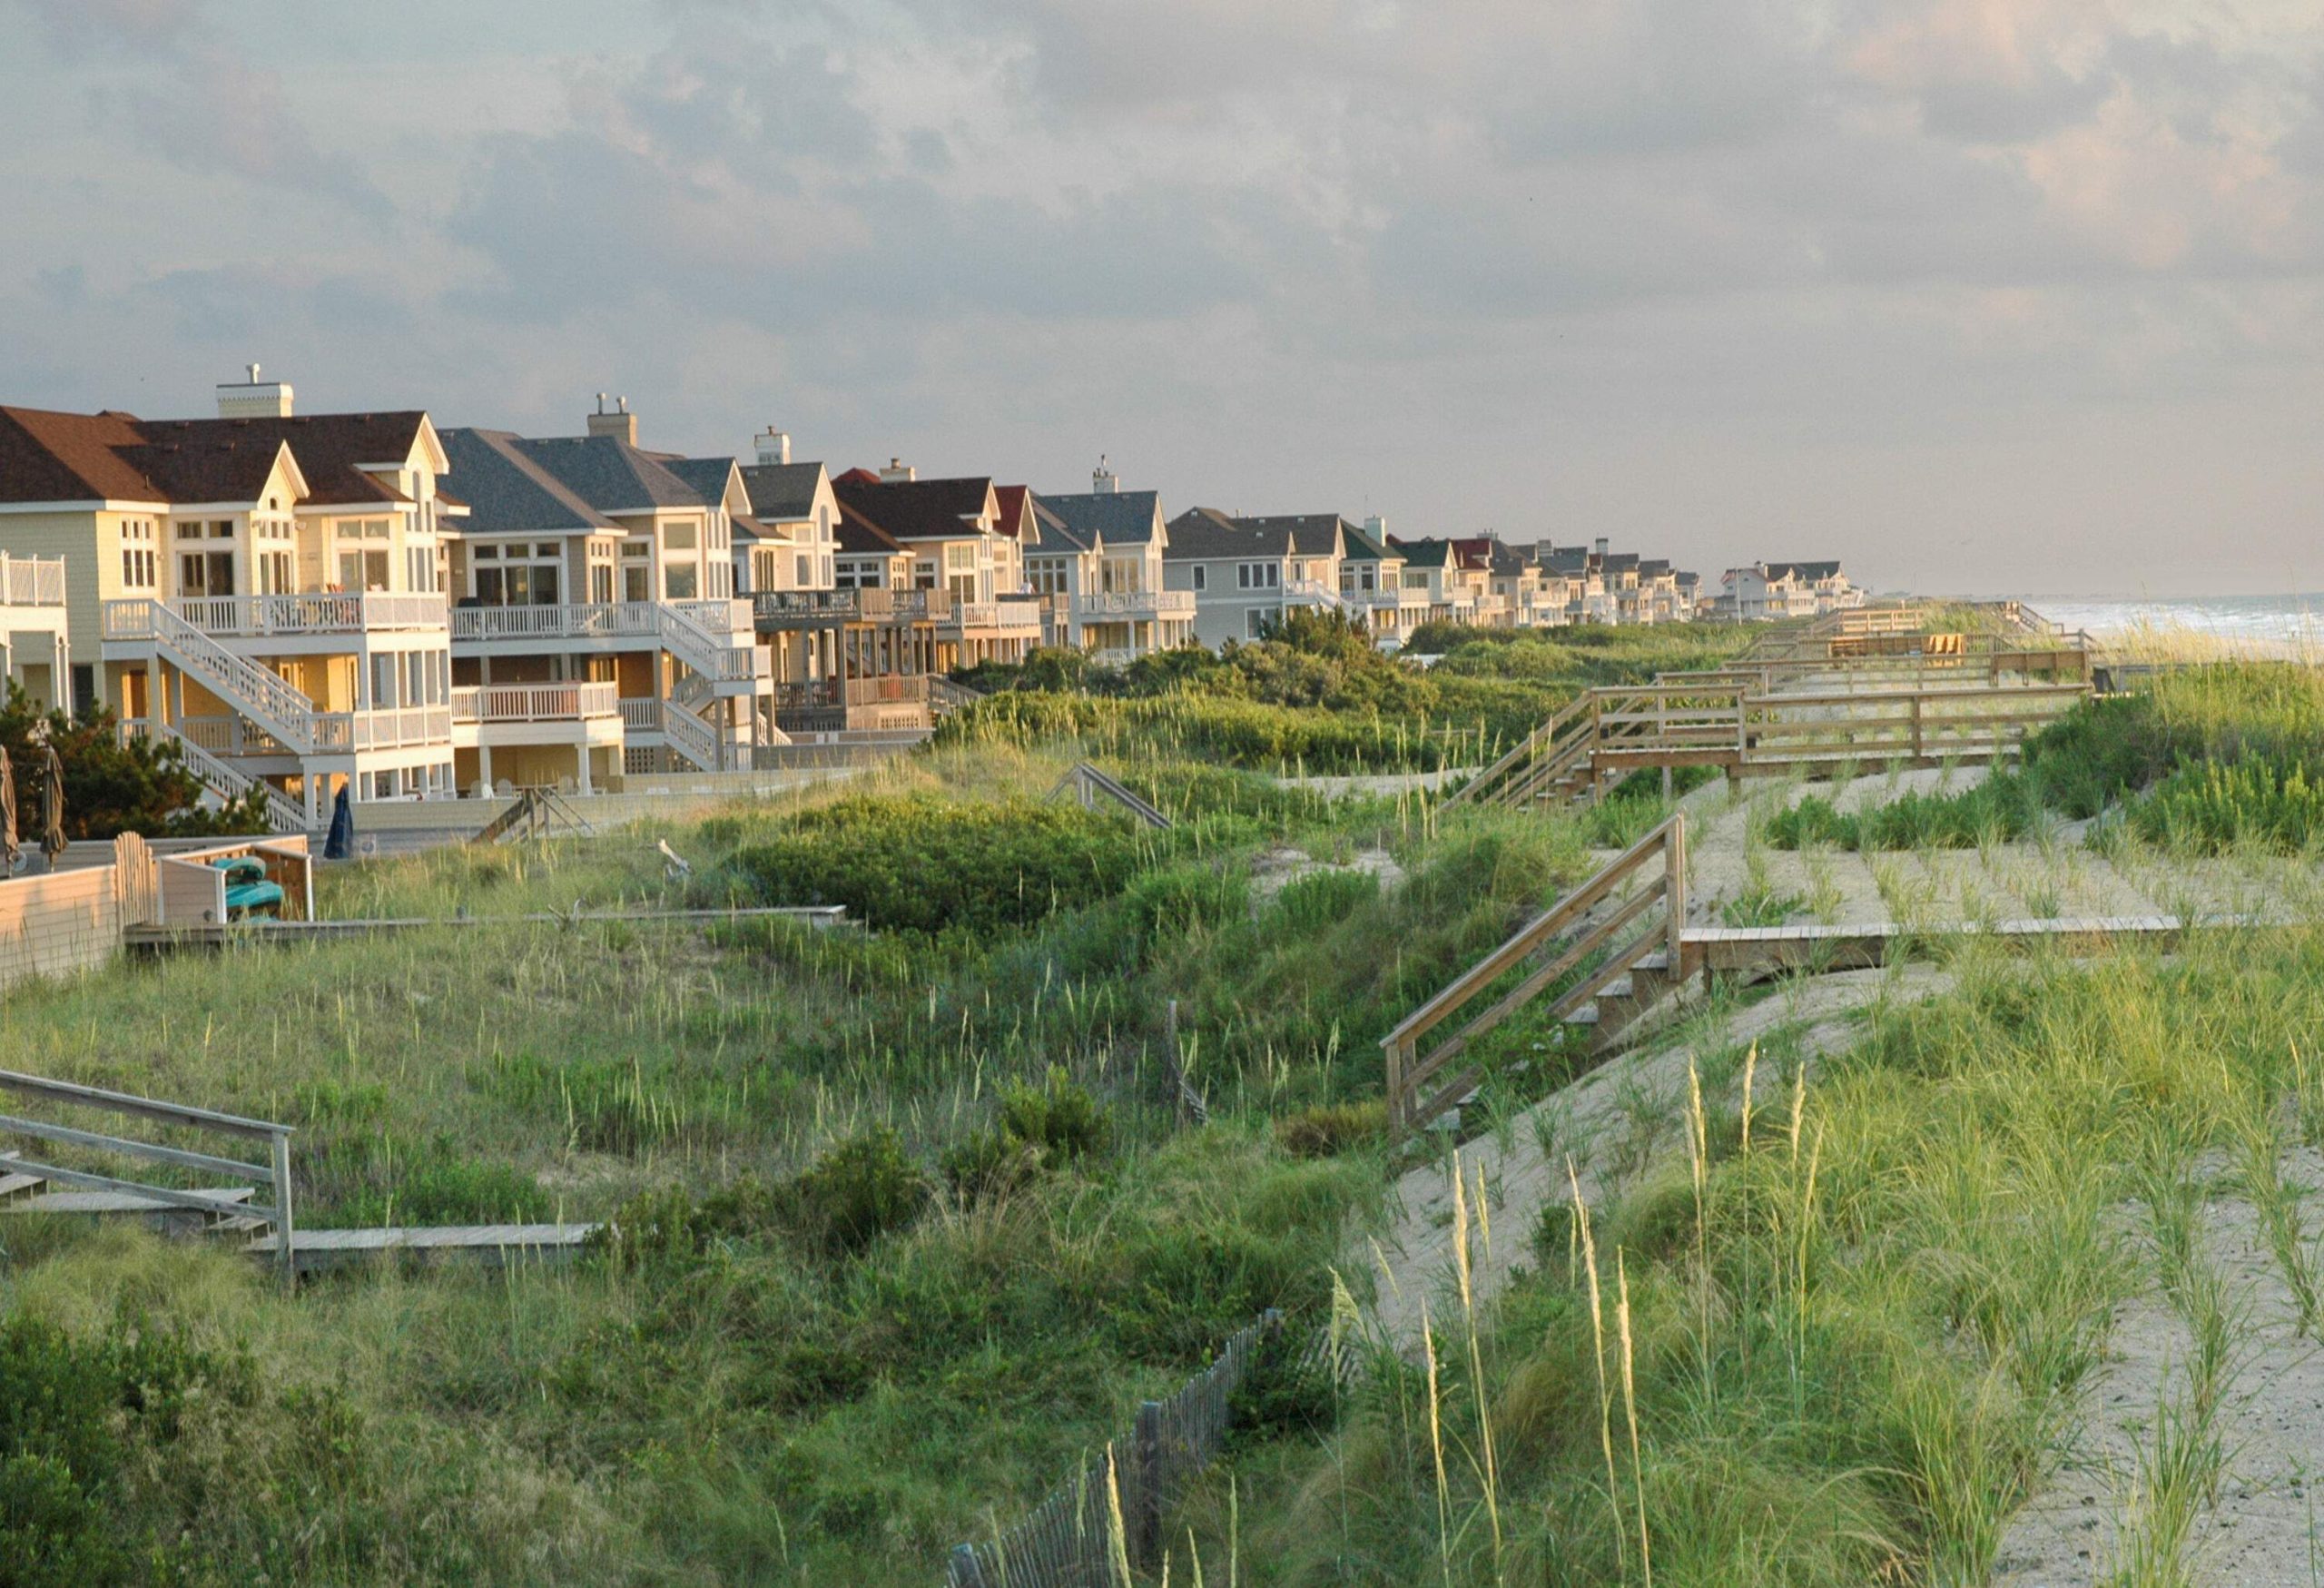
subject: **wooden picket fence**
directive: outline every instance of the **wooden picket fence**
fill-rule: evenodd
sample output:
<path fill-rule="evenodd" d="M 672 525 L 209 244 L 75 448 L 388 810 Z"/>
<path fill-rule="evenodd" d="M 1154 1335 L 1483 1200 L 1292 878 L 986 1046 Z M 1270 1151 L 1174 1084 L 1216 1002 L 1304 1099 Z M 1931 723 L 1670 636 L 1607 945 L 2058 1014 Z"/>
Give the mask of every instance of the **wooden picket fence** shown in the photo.
<path fill-rule="evenodd" d="M 1193 1478 L 1220 1452 L 1230 1423 L 1232 1396 L 1247 1376 L 1264 1342 L 1283 1326 L 1280 1314 L 1271 1309 L 1229 1340 L 1214 1363 L 1167 1400 L 1141 1403 L 1128 1441 L 1116 1443 L 1043 1501 L 1023 1520 L 987 1543 L 958 1544 L 949 1558 L 947 1588 L 1130 1588 L 1122 1568 L 1150 1569 L 1160 1560 L 1166 1519 Z M 1304 1355 L 1310 1366 L 1329 1360 L 1333 1372 L 1344 1377 L 1347 1357 L 1333 1355 L 1342 1345 L 1321 1338 Z"/>

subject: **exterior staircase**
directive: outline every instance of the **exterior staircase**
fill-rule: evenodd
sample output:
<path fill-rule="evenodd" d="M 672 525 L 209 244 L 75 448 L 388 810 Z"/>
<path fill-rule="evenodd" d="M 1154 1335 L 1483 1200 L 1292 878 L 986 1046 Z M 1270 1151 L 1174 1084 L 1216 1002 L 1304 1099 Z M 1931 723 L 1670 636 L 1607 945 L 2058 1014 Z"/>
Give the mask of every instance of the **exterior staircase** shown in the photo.
<path fill-rule="evenodd" d="M 276 674 L 227 650 L 195 626 L 170 611 L 162 602 L 148 602 L 145 615 L 160 655 L 265 730 L 288 749 L 300 755 L 350 747 L 330 741 L 310 698 Z"/>
<path fill-rule="evenodd" d="M 675 656 L 695 675 L 706 681 L 712 693 L 725 695 L 755 693 L 757 682 L 765 671 L 760 651 L 754 644 L 733 645 L 704 625 L 681 606 L 665 601 L 656 605 L 658 636 L 664 648 Z M 753 632 L 745 626 L 745 638 Z"/>
<path fill-rule="evenodd" d="M 263 791 L 264 810 L 271 832 L 284 833 L 307 832 L 306 815 L 301 807 L 261 778 L 254 777 L 200 746 L 172 725 L 162 724 L 158 730 L 162 742 L 174 745 L 187 768 L 212 793 L 227 803 L 240 802 L 254 789 Z"/>

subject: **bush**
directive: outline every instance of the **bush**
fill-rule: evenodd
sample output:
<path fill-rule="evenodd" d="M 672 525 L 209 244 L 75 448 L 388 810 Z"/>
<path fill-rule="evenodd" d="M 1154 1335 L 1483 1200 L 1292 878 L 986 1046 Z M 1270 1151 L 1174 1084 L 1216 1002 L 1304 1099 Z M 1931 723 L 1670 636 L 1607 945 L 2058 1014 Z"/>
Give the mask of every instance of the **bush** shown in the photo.
<path fill-rule="evenodd" d="M 1353 1147 L 1370 1146 L 1384 1138 L 1387 1125 L 1385 1100 L 1371 1100 L 1364 1101 L 1324 1105 L 1311 1108 L 1277 1119 L 1274 1127 L 1277 1142 L 1292 1156 L 1305 1159 L 1332 1157 Z"/>
<path fill-rule="evenodd" d="M 1329 1372 L 1321 1363 L 1302 1362 L 1301 1336 L 1279 1324 L 1263 1329 L 1245 1376 L 1230 1395 L 1226 1450 L 1232 1456 L 1263 1442 L 1289 1435 L 1309 1435 L 1328 1432 L 1337 1421 L 1341 1400 Z"/>
<path fill-rule="evenodd" d="M 792 1221 L 803 1238 L 832 1258 L 861 1251 L 882 1236 L 905 1227 L 916 1218 L 931 1193 L 927 1177 L 892 1129 L 881 1124 L 834 1149 L 789 1185 L 785 1199 Z"/>
<path fill-rule="evenodd" d="M 1051 1068 L 1042 1087 L 1014 1084 L 1004 1092 L 995 1124 L 971 1135 L 943 1154 L 942 1168 L 946 1179 L 964 1199 L 974 1199 L 1005 1190 L 1060 1166 L 1084 1164 L 1107 1155 L 1114 1139 L 1111 1118 L 1088 1089 L 1070 1080 L 1061 1068 Z"/>
<path fill-rule="evenodd" d="M 987 932 L 1028 924 L 1060 909 L 1083 904 L 1118 892 L 1137 866 L 1141 846 L 1125 819 L 1073 806 L 1013 799 L 992 804 L 966 804 L 921 795 L 848 798 L 801 814 L 770 842 L 739 852 L 734 864 L 769 903 L 842 904 L 873 927 L 933 932 L 950 926 Z"/>
<path fill-rule="evenodd" d="M 1133 926 L 1145 937 L 1182 933 L 1246 915 L 1249 909 L 1249 878 L 1240 868 L 1231 869 L 1199 861 L 1188 861 L 1156 869 L 1135 879 L 1124 893 L 1124 904 Z"/>
<path fill-rule="evenodd" d="M 2324 779 L 2311 778 L 2305 761 L 2295 760 L 2287 766 L 2262 761 L 2227 765 L 2210 761 L 2173 773 L 2132 808 L 2132 826 L 2145 838 L 2194 854 L 2214 854 L 2250 845 L 2279 853 L 2298 853 L 2324 834 Z"/>

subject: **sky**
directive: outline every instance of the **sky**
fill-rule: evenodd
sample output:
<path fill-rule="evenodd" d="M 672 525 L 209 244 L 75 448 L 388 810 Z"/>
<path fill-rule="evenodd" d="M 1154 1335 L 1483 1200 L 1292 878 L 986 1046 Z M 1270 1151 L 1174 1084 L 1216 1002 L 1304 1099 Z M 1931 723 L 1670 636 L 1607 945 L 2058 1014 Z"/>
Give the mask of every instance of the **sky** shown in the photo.
<path fill-rule="evenodd" d="M 2324 588 L 2324 0 L 400 0 L 394 6 L 281 0 L 0 0 L 0 402 L 193 416 L 251 360 L 296 387 L 300 412 L 423 406 L 441 423 L 576 434 L 599 390 L 627 396 L 648 447 L 741 454 L 769 423 L 793 434 L 796 456 L 1083 490 L 1099 457 L 1167 508 L 1384 516 L 1393 533 L 1612 541 L 1706 573 L 1758 559 L 1840 557 L 1876 590 L 2276 595 Z"/>

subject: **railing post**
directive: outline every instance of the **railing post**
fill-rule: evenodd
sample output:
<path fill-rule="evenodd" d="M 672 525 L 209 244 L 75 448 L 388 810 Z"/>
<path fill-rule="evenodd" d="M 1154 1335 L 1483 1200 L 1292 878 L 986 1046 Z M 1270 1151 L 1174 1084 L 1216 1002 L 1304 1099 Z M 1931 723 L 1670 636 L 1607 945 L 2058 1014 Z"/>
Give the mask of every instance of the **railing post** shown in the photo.
<path fill-rule="evenodd" d="M 1910 698 L 1910 715 L 1914 759 L 1917 761 L 1925 757 L 1922 710 L 1923 695 L 1916 691 Z"/>
<path fill-rule="evenodd" d="M 1384 1044 L 1385 1066 L 1385 1089 L 1389 1140 L 1392 1146 L 1399 1143 L 1404 1132 L 1407 1106 L 1404 1078 L 1410 1062 L 1406 1039 L 1392 1038 Z"/>
<path fill-rule="evenodd" d="M 1669 974 L 1675 979 L 1680 972 L 1682 943 L 1687 910 L 1687 853 L 1685 815 L 1683 812 L 1672 815 L 1670 831 L 1665 842 L 1665 897 L 1667 919 L 1667 945 L 1669 961 Z"/>
<path fill-rule="evenodd" d="M 272 1169 L 279 1260 L 284 1289 L 294 1289 L 296 1282 L 295 1254 L 293 1248 L 294 1222 L 289 1135 L 287 1131 L 276 1130 L 271 1137 L 271 1160 Z"/>
<path fill-rule="evenodd" d="M 1151 1400 L 1141 1402 L 1136 1418 L 1134 1435 L 1134 1458 L 1139 1478 L 1135 1515 L 1128 1519 L 1130 1555 L 1134 1563 L 1148 1565 L 1159 1558 L 1163 1514 L 1162 1470 L 1164 1456 L 1161 1432 L 1162 1403 Z"/>

